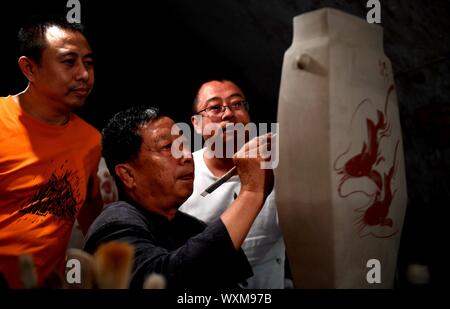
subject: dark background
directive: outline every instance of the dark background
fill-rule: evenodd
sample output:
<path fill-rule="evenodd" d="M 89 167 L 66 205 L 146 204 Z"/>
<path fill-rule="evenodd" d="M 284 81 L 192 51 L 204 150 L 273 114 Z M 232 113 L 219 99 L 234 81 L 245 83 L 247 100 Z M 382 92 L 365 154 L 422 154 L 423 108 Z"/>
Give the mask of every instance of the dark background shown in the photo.
<path fill-rule="evenodd" d="M 81 0 L 81 20 L 88 28 L 90 42 L 95 54 L 96 85 L 85 106 L 78 114 L 100 130 L 115 112 L 136 104 L 150 104 L 169 111 L 177 121 L 189 121 L 192 100 L 199 85 L 210 78 L 224 77 L 237 81 L 247 95 L 251 105 L 252 120 L 256 122 L 275 122 L 283 54 L 292 41 L 292 18 L 302 13 L 326 6 L 337 8 L 364 18 L 368 11 L 365 0 L 316 1 L 310 0 L 189 0 L 142 1 L 133 0 L 109 2 Z M 450 205 L 450 3 L 445 0 L 393 0 L 382 2 L 381 25 L 384 29 L 384 51 L 392 61 L 403 133 L 408 191 L 408 204 L 399 257 L 399 287 L 412 287 L 405 278 L 406 266 L 412 262 L 430 266 L 431 275 L 430 287 L 443 286 L 447 278 L 447 209 Z M 26 82 L 18 69 L 15 48 L 15 36 L 20 25 L 29 15 L 46 14 L 65 17 L 67 13 L 66 0 L 44 1 L 2 0 L 0 4 L 0 96 L 17 93 L 25 88 Z"/>

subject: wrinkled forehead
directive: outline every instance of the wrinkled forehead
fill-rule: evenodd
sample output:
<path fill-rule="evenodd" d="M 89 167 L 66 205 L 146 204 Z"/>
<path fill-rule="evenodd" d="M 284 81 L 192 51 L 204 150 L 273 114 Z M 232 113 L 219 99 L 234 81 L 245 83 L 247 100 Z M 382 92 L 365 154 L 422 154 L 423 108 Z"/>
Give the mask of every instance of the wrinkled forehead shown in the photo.
<path fill-rule="evenodd" d="M 148 123 L 141 125 L 139 130 L 142 137 L 146 144 L 151 145 L 158 145 L 159 143 L 172 140 L 179 135 L 180 127 L 176 126 L 174 121 L 167 117 L 163 116 L 153 120 Z"/>

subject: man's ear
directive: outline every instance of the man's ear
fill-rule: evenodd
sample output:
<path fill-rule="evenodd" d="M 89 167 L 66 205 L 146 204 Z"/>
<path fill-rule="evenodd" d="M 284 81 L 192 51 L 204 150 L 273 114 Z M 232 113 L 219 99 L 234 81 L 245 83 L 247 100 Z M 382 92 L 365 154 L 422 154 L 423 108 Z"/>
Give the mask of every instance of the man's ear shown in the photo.
<path fill-rule="evenodd" d="M 115 170 L 116 174 L 121 180 L 125 188 L 132 190 L 136 187 L 136 181 L 134 176 L 133 169 L 129 164 L 125 163 L 124 164 L 120 164 L 116 165 Z"/>
<path fill-rule="evenodd" d="M 200 115 L 194 115 L 192 116 L 191 117 L 191 121 L 195 131 L 197 131 L 195 132 L 201 136 L 202 136 L 202 116 Z"/>
<path fill-rule="evenodd" d="M 18 64 L 22 72 L 28 80 L 30 82 L 34 81 L 35 77 L 36 69 L 37 64 L 32 60 L 25 56 L 21 56 L 18 61 Z"/>

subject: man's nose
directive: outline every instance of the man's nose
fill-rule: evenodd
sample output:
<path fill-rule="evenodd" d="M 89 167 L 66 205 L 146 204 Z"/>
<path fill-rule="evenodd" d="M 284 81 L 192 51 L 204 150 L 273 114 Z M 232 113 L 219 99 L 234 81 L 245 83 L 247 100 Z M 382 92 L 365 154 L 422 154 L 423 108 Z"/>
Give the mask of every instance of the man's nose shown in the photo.
<path fill-rule="evenodd" d="M 224 108 L 222 115 L 222 120 L 226 120 L 232 118 L 234 115 L 234 113 L 229 106 L 223 106 L 223 110 Z"/>
<path fill-rule="evenodd" d="M 82 80 L 87 81 L 89 78 L 89 74 L 90 74 L 89 70 L 82 61 L 81 63 L 79 63 L 76 74 L 76 79 L 78 80 Z"/>
<path fill-rule="evenodd" d="M 183 164 L 192 162 L 192 153 L 190 147 L 183 145 L 182 150 L 182 155 L 180 159 Z"/>

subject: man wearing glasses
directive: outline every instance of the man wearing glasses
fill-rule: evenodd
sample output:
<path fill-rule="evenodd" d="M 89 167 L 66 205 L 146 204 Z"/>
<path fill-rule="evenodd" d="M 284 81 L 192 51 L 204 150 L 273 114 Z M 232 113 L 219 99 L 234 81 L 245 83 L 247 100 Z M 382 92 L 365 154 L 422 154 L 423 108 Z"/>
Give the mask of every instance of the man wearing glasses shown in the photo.
<path fill-rule="evenodd" d="M 241 287 L 254 289 L 269 288 L 284 288 L 284 272 L 285 246 L 278 223 L 274 192 L 273 190 L 267 198 L 263 207 L 255 221 L 242 246 L 252 267 L 254 276 L 241 283 Z M 248 112 L 249 106 L 241 89 L 234 82 L 227 80 L 213 80 L 203 84 L 198 91 L 193 106 L 194 115 L 191 120 L 196 132 L 201 135 L 205 141 L 213 137 L 215 132 L 204 128 L 213 123 L 220 126 L 224 133 L 223 144 L 229 144 L 230 136 L 226 126 L 239 124 L 248 125 L 251 120 Z M 220 216 L 239 194 L 241 185 L 238 175 L 234 176 L 212 193 L 204 197 L 200 195 L 203 190 L 222 176 L 234 166 L 232 158 L 225 156 L 209 156 L 204 148 L 193 153 L 195 168 L 194 188 L 193 193 L 187 201 L 179 209 L 200 219 L 208 224 Z"/>

